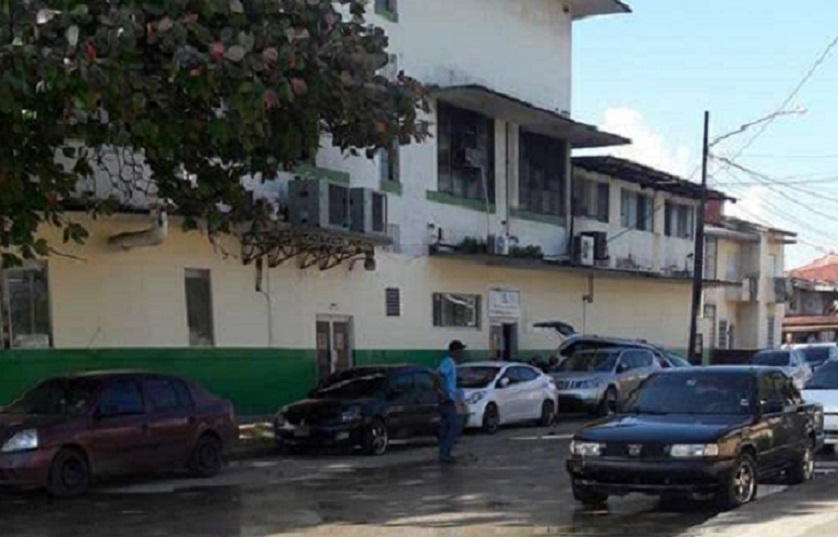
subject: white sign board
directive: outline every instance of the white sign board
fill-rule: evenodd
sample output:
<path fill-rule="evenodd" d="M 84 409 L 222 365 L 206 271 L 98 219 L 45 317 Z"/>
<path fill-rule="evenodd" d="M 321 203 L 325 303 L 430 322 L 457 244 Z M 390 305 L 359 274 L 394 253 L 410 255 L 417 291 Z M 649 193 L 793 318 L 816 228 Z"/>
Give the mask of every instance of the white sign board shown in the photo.
<path fill-rule="evenodd" d="M 521 317 L 520 291 L 497 289 L 490 289 L 489 294 L 488 314 L 490 318 L 497 318 L 517 320 Z"/>

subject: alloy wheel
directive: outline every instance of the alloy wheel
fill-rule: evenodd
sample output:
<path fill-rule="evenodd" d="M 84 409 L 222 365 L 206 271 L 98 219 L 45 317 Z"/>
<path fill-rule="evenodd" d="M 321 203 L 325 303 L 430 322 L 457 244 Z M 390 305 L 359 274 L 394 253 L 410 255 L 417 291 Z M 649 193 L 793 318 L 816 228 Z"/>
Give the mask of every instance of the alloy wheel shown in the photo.
<path fill-rule="evenodd" d="M 382 423 L 375 423 L 370 431 L 372 450 L 377 455 L 383 454 L 387 449 L 389 441 L 387 429 Z"/>
<path fill-rule="evenodd" d="M 743 461 L 738 467 L 734 476 L 733 482 L 735 498 L 739 504 L 744 504 L 749 502 L 752 498 L 754 494 L 756 483 L 753 467 L 750 463 Z"/>

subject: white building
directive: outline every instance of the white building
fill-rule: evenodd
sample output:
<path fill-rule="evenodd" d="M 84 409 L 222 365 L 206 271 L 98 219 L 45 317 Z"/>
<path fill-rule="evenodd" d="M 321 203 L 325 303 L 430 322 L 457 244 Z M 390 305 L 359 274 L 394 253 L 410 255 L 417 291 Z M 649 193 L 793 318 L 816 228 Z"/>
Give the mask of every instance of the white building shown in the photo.
<path fill-rule="evenodd" d="M 234 399 L 244 413 L 265 412 L 304 393 L 319 376 L 353 364 L 412 361 L 433 364 L 451 339 L 463 340 L 475 354 L 521 357 L 552 352 L 559 342 L 555 335 L 535 328 L 538 322 L 561 320 L 587 332 L 645 338 L 675 349 L 685 348 L 689 324 L 691 257 L 697 189 L 691 183 L 627 161 L 600 157 L 580 158 L 571 174 L 571 149 L 618 145 L 629 141 L 570 119 L 572 29 L 582 18 L 629 12 L 619 0 L 393 0 L 376 2 L 375 22 L 387 28 L 397 65 L 432 89 L 431 138 L 426 143 L 401 147 L 373 160 L 346 157 L 324 143 L 314 165 L 301 169 L 297 175 L 314 180 L 305 187 L 328 202 L 307 216 L 326 224 L 347 186 L 386 192 L 386 237 L 286 224 L 244 240 L 227 236 L 212 244 L 199 234 L 181 232 L 176 214 L 151 232 L 156 245 L 127 249 L 112 245 L 114 235 L 149 227 L 149 214 L 122 214 L 90 224 L 91 237 L 83 247 L 62 246 L 65 256 L 51 256 L 43 265 L 2 273 L 3 339 L 8 350 L 0 352 L 0 401 L 46 373 L 78 369 L 129 366 L 181 372 Z M 287 206 L 292 221 L 302 215 L 292 175 L 260 188 L 258 194 Z M 385 224 L 377 197 L 366 224 Z"/>

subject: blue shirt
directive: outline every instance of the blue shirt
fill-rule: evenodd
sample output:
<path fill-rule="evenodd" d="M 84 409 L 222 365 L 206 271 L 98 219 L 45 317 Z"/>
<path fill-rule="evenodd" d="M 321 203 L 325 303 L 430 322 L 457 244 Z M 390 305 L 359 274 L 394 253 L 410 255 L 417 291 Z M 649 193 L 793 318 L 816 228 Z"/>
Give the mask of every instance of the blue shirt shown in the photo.
<path fill-rule="evenodd" d="M 456 363 L 450 356 L 442 357 L 442 359 L 438 368 L 438 372 L 441 379 L 441 386 L 444 397 L 449 400 L 455 401 L 461 398 L 457 386 Z"/>

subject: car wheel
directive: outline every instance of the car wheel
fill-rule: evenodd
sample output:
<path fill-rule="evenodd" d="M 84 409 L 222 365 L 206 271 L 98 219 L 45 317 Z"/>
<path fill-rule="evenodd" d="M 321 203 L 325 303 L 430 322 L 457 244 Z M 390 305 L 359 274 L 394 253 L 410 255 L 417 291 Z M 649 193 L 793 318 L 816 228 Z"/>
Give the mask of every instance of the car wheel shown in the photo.
<path fill-rule="evenodd" d="M 69 497 L 81 495 L 90 487 L 90 468 L 86 457 L 79 451 L 72 449 L 62 449 L 54 458 L 51 464 L 48 479 L 47 491 L 53 497 Z"/>
<path fill-rule="evenodd" d="M 364 444 L 364 449 L 367 454 L 377 456 L 385 454 L 389 446 L 389 434 L 385 423 L 381 419 L 377 418 L 372 421 L 365 433 Z"/>
<path fill-rule="evenodd" d="M 618 396 L 617 390 L 613 386 L 608 388 L 603 396 L 598 412 L 600 416 L 609 416 L 614 414 L 617 412 Z"/>
<path fill-rule="evenodd" d="M 545 400 L 542 405 L 541 416 L 539 422 L 539 426 L 546 427 L 552 425 L 556 415 L 554 403 L 549 400 Z"/>
<path fill-rule="evenodd" d="M 485 434 L 493 434 L 498 431 L 500 424 L 500 417 L 498 408 L 495 403 L 488 403 L 484 412 L 482 423 L 482 429 Z"/>
<path fill-rule="evenodd" d="M 606 503 L 609 495 L 594 491 L 580 484 L 575 480 L 572 481 L 572 491 L 575 500 L 586 507 L 596 507 L 601 506 Z"/>
<path fill-rule="evenodd" d="M 205 434 L 201 436 L 196 444 L 189 461 L 189 469 L 191 474 L 197 477 L 204 478 L 212 477 L 218 474 L 221 470 L 223 466 L 223 446 L 220 439 L 210 434 Z"/>
<path fill-rule="evenodd" d="M 812 479 L 814 475 L 815 464 L 814 447 L 812 443 L 807 443 L 805 450 L 796 460 L 793 467 L 787 472 L 788 482 L 793 485 L 801 484 Z"/>
<path fill-rule="evenodd" d="M 737 460 L 732 471 L 724 482 L 717 496 L 717 499 L 721 507 L 727 509 L 734 509 L 750 502 L 756 498 L 758 486 L 758 481 L 755 461 L 751 455 L 747 454 L 742 454 Z"/>

